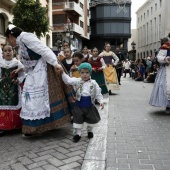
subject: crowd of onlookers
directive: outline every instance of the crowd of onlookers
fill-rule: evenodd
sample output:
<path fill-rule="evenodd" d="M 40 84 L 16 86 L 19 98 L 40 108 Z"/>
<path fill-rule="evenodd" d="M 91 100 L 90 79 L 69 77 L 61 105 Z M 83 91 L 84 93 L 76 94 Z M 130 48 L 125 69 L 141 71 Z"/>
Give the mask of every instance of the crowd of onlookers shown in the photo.
<path fill-rule="evenodd" d="M 123 63 L 123 73 L 124 79 L 126 76 L 128 72 L 129 76 L 130 77 L 136 81 L 143 81 L 145 83 L 154 83 L 157 72 L 159 68 L 159 63 L 158 63 L 156 58 L 151 58 L 151 56 L 146 57 L 148 58 L 138 59 L 134 61 L 133 61 L 126 59 Z"/>

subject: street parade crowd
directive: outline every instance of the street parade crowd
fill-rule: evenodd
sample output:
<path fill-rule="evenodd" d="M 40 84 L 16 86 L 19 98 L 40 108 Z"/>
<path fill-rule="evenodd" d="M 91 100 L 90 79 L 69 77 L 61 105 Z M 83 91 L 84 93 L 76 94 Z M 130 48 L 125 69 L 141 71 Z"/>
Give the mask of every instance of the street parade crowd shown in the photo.
<path fill-rule="evenodd" d="M 93 138 L 93 127 L 97 126 L 100 120 L 100 115 L 96 105 L 100 104 L 100 109 L 104 108 L 104 96 L 115 94 L 115 90 L 120 90 L 121 78 L 125 78 L 128 76 L 136 81 L 142 81 L 145 83 L 154 83 L 154 85 L 150 100 L 150 105 L 166 108 L 165 112 L 170 114 L 170 68 L 169 64 L 170 60 L 170 35 L 162 39 L 162 43 L 157 55 L 154 59 L 150 54 L 147 58 L 132 61 L 127 59 L 120 51 L 118 46 L 113 53 L 110 43 L 106 43 L 103 51 L 99 51 L 96 46 L 90 49 L 85 45 L 81 51 L 72 52 L 68 42 L 63 42 L 63 50 L 56 56 L 51 49 L 44 45 L 34 34 L 23 31 L 10 23 L 6 31 L 7 44 L 2 47 L 2 56 L 0 50 L 0 136 L 5 135 L 9 130 L 16 129 L 22 129 L 23 137 L 30 137 L 39 135 L 50 130 L 55 129 L 71 121 L 73 124 L 73 141 L 78 142 L 81 138 L 81 132 L 84 126 L 87 127 L 87 138 Z M 18 54 L 13 50 L 18 47 Z"/>

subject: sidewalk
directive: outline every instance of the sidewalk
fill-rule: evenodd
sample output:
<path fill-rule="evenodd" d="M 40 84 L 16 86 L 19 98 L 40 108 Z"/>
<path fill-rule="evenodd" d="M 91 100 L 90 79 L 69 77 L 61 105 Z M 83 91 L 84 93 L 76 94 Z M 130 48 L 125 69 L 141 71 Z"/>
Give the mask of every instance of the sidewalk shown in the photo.
<path fill-rule="evenodd" d="M 109 110 L 108 130 L 107 141 L 107 149 L 106 170 L 170 170 L 170 115 L 165 114 L 164 108 L 159 108 L 153 107 L 149 105 L 149 100 L 153 85 L 152 83 L 135 82 L 135 81 L 129 78 L 125 78 L 127 79 L 122 79 L 120 94 L 110 97 Z"/>

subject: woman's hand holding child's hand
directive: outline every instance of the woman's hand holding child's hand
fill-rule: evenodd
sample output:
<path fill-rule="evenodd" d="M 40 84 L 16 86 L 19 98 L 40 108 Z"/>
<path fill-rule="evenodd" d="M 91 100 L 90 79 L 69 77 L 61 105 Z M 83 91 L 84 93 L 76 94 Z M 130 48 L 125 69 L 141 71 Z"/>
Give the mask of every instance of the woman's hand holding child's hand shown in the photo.
<path fill-rule="evenodd" d="M 100 103 L 100 106 L 101 110 L 104 109 L 104 103 Z"/>

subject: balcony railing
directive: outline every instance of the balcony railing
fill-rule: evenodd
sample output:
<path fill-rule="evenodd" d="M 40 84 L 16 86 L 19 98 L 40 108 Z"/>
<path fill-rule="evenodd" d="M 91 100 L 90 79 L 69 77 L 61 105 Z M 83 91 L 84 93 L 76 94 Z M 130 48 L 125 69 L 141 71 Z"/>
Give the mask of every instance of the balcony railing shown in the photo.
<path fill-rule="evenodd" d="M 54 30 L 53 28 L 54 32 L 56 31 L 59 32 L 66 32 L 68 28 L 68 25 L 63 23 L 59 23 L 61 24 L 53 24 Z M 72 31 L 77 33 L 78 34 L 83 35 L 84 33 L 83 28 L 78 25 L 74 23 L 72 23 L 71 30 Z"/>
<path fill-rule="evenodd" d="M 53 5 L 53 11 L 57 10 L 61 10 L 61 9 L 65 11 L 75 11 L 78 15 L 82 16 L 83 14 L 83 10 L 79 5 L 78 3 L 72 2 L 67 2 L 63 3 L 65 2 L 61 2 L 59 3 L 55 3 L 51 4 Z"/>

